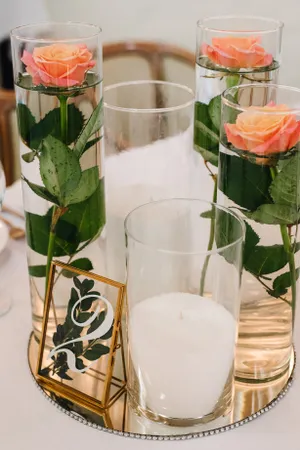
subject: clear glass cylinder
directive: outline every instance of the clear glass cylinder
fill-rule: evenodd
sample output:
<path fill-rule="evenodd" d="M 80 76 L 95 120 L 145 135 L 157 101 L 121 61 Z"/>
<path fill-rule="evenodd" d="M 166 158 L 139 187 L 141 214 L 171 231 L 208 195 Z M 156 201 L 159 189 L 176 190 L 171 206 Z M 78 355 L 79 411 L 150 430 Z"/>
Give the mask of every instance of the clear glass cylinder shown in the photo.
<path fill-rule="evenodd" d="M 7 291 L 0 287 L 0 317 L 6 314 L 10 310 L 12 303 L 11 297 Z M 2 209 L 2 205 L 5 193 L 6 187 L 6 180 L 4 171 L 1 161 L 0 164 L 0 213 Z M 0 243 L 1 241 L 0 248 L 1 248 L 0 252 L 3 250 L 9 238 L 9 234 L 6 225 L 1 220 L 0 225 Z"/>
<path fill-rule="evenodd" d="M 108 253 L 107 264 L 108 276 L 121 282 L 125 282 L 125 249 L 124 220 L 130 211 L 142 204 L 165 198 L 190 196 L 192 157 L 192 139 L 194 96 L 193 91 L 187 87 L 174 83 L 148 80 L 127 82 L 106 87 L 104 91 L 106 174 L 107 204 L 107 239 Z"/>
<path fill-rule="evenodd" d="M 127 327 L 128 349 L 128 390 L 131 403 L 138 412 L 153 420 L 173 425 L 183 426 L 211 420 L 230 411 L 232 398 L 235 349 L 240 302 L 239 297 L 244 225 L 237 215 L 223 207 L 200 200 L 184 199 L 172 199 L 149 203 L 138 208 L 129 214 L 125 222 L 127 241 Z M 213 217 L 214 234 L 213 236 L 209 217 Z M 210 250 L 206 250 L 209 239 L 211 243 Z"/>
<path fill-rule="evenodd" d="M 198 21 L 197 26 L 196 61 L 196 91 L 194 137 L 195 165 L 198 175 L 195 185 L 195 196 L 205 191 L 205 198 L 216 200 L 216 189 L 213 193 L 215 184 L 210 175 L 216 172 L 218 161 L 221 103 L 221 93 L 229 87 L 252 83 L 277 83 L 281 58 L 281 45 L 283 25 L 280 21 L 268 18 L 245 16 L 220 16 L 218 17 L 209 17 Z"/>
<path fill-rule="evenodd" d="M 280 376 L 288 369 L 292 350 L 293 327 L 298 287 L 299 263 L 299 249 L 298 234 L 300 186 L 299 182 L 300 102 L 300 89 L 274 85 L 249 84 L 244 86 L 234 87 L 225 91 L 222 97 L 222 108 L 218 186 L 218 203 L 235 210 L 246 222 L 246 235 L 243 265 L 241 312 L 236 367 L 236 375 L 240 380 L 253 382 L 268 381 Z"/>
<path fill-rule="evenodd" d="M 80 268 L 101 273 L 104 259 L 100 254 L 104 244 L 101 236 L 105 223 L 104 182 L 102 134 L 102 48 L 100 38 L 101 30 L 96 26 L 71 22 L 65 23 L 43 23 L 19 27 L 13 30 L 11 34 L 14 74 L 20 142 L 22 180 L 27 238 L 28 259 L 34 332 L 38 338 L 41 330 L 45 292 L 48 282 L 51 261 L 56 258 Z M 55 281 L 61 291 L 62 305 L 57 310 L 57 317 L 51 317 L 54 326 L 58 319 L 65 316 L 65 299 L 69 294 L 64 282 L 65 274 L 61 271 Z"/>

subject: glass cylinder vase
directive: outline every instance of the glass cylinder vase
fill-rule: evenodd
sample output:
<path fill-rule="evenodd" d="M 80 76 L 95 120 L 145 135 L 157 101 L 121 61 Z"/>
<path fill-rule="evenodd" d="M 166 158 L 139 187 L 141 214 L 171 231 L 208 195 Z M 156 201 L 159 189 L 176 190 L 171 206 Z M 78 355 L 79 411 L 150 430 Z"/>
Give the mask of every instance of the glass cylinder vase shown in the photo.
<path fill-rule="evenodd" d="M 48 283 L 50 265 L 53 258 L 59 259 L 76 267 L 101 273 L 104 259 L 101 255 L 102 241 L 101 234 L 105 224 L 105 217 L 102 138 L 102 49 L 100 39 L 100 29 L 95 25 L 68 23 L 44 23 L 19 27 L 13 30 L 11 34 L 18 121 L 19 128 L 23 194 L 26 223 L 27 244 L 34 334 L 39 338 L 41 330 L 44 298 Z M 65 272 L 61 271 L 55 281 L 61 291 L 62 305 L 66 304 L 65 297 L 70 295 L 64 283 Z M 58 319 L 65 316 L 65 307 L 57 305 L 56 311 L 57 317 L 51 317 L 54 326 Z"/>
<path fill-rule="evenodd" d="M 190 196 L 192 157 L 192 141 L 194 94 L 192 90 L 185 86 L 169 82 L 143 80 L 122 83 L 105 87 L 104 94 L 105 133 L 106 170 L 107 208 L 107 268 L 109 277 L 124 282 L 125 278 L 125 248 L 124 221 L 128 213 L 135 208 L 145 203 L 166 198 Z"/>
<path fill-rule="evenodd" d="M 281 59 L 282 22 L 268 18 L 245 16 L 219 16 L 206 18 L 197 22 L 196 69 L 196 91 L 194 135 L 195 164 L 196 168 L 195 195 L 201 194 L 201 198 L 212 199 L 216 202 L 216 177 L 218 162 L 221 103 L 221 93 L 229 87 L 258 82 L 265 84 L 278 82 L 278 76 Z"/>
<path fill-rule="evenodd" d="M 239 295 L 244 231 L 243 221 L 231 211 L 205 201 L 189 199 L 172 199 L 149 203 L 138 208 L 129 214 L 125 222 L 127 241 L 127 289 L 128 389 L 131 405 L 140 413 L 153 420 L 172 425 L 185 426 L 200 422 L 207 422 L 230 411 L 233 392 L 233 373 L 240 299 Z M 213 217 L 215 233 L 212 237 L 209 217 Z M 212 238 L 211 248 L 207 251 L 207 239 Z M 203 292 L 202 283 L 205 276 L 205 288 Z"/>
<path fill-rule="evenodd" d="M 236 375 L 239 380 L 254 382 L 268 381 L 280 376 L 288 369 L 292 350 L 293 327 L 298 286 L 299 266 L 299 245 L 298 236 L 300 185 L 300 158 L 299 154 L 300 128 L 300 90 L 276 85 L 253 84 L 231 88 L 225 91 L 222 97 L 222 111 L 218 184 L 218 202 L 237 211 L 246 222 L 246 236 L 243 262 L 242 299 L 236 367 Z"/>

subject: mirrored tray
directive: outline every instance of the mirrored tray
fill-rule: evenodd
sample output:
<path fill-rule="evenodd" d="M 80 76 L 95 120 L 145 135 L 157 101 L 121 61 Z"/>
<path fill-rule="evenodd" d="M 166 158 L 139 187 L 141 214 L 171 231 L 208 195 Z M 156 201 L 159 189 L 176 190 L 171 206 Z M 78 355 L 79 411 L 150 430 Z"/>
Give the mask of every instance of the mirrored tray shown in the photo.
<path fill-rule="evenodd" d="M 281 399 L 285 396 L 292 384 L 295 365 L 295 354 L 294 354 L 288 371 L 280 379 L 264 384 L 246 384 L 235 382 L 235 397 L 231 414 L 206 424 L 196 425 L 192 427 L 174 427 L 156 423 L 135 414 L 128 403 L 126 392 L 106 411 L 96 414 L 72 402 L 47 391 L 35 381 L 39 389 L 47 399 L 61 411 L 79 422 L 102 431 L 133 438 L 157 440 L 180 440 L 203 437 L 220 433 L 239 427 L 259 417 L 278 404 Z M 28 346 L 28 359 L 31 372 L 34 378 L 38 349 L 38 344 L 31 333 Z M 90 383 L 95 383 L 95 377 L 91 375 Z"/>

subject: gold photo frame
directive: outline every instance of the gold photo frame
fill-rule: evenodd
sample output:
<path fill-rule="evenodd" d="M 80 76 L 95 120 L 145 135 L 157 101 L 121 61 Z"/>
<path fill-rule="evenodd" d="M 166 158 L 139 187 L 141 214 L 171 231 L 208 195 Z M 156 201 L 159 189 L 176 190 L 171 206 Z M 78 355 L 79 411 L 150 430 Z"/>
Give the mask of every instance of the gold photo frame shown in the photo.
<path fill-rule="evenodd" d="M 122 328 L 122 314 L 125 291 L 125 285 L 97 274 L 80 269 L 54 260 L 51 264 L 48 286 L 44 308 L 42 330 L 36 372 L 36 378 L 39 384 L 46 390 L 73 402 L 95 413 L 102 414 L 126 391 L 126 375 Z M 69 288 L 66 292 L 66 281 L 60 285 L 59 279 L 62 275 L 70 280 Z"/>

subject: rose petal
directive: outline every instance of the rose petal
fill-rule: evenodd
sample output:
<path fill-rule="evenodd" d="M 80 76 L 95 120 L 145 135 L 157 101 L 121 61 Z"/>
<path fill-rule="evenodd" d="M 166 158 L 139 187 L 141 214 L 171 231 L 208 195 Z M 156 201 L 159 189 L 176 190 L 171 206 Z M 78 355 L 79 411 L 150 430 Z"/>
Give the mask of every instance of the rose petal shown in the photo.
<path fill-rule="evenodd" d="M 300 140 L 300 120 L 298 123 L 297 121 L 297 126 L 293 132 L 291 133 L 289 143 L 289 149 L 294 147 Z"/>
<path fill-rule="evenodd" d="M 235 147 L 242 150 L 246 150 L 247 149 L 246 147 L 243 139 L 238 132 L 238 130 L 235 124 L 230 124 L 226 123 L 228 124 L 224 124 L 224 127 L 228 141 L 229 142 Z"/>
<path fill-rule="evenodd" d="M 246 68 L 266 66 L 272 63 L 273 58 L 272 55 L 265 52 L 264 48 L 259 45 L 260 39 L 257 37 L 251 38 L 241 37 L 237 38 L 229 36 L 228 37 L 218 38 L 212 38 L 212 46 L 208 45 L 205 42 L 202 46 L 202 53 L 208 57 L 217 64 L 225 67 L 236 68 Z"/>
<path fill-rule="evenodd" d="M 263 144 L 255 148 L 253 152 L 259 155 L 266 154 L 270 154 L 275 153 L 284 152 L 290 149 L 294 145 L 290 145 L 292 135 L 294 138 L 294 133 L 298 133 L 299 137 L 299 126 L 297 122 L 291 126 L 287 128 L 282 130 L 267 141 Z"/>

